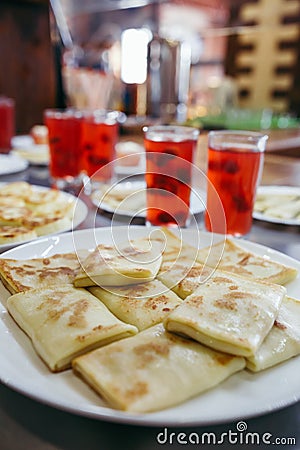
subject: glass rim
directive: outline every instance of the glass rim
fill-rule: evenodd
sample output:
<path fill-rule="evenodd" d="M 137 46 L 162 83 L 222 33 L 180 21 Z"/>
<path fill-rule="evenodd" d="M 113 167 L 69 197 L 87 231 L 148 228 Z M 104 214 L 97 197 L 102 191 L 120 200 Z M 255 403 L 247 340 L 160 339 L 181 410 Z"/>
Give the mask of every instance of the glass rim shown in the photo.
<path fill-rule="evenodd" d="M 242 136 L 246 137 L 261 138 L 268 139 L 269 137 L 266 133 L 258 132 L 260 131 L 242 130 L 231 130 L 226 129 L 222 130 L 212 130 L 208 132 L 208 137 L 218 136 L 223 135 Z"/>
<path fill-rule="evenodd" d="M 71 108 L 46 108 L 43 113 L 44 117 L 49 116 L 56 118 L 78 117 L 80 118 L 82 115 L 81 111 L 78 110 L 70 107 Z"/>
<path fill-rule="evenodd" d="M 103 124 L 106 120 L 113 121 L 116 123 L 124 123 L 126 119 L 126 115 L 121 111 L 116 110 L 112 109 L 90 109 L 70 107 L 62 108 L 57 108 L 46 108 L 43 113 L 44 117 L 63 118 L 63 119 L 71 117 L 72 118 L 76 118 L 87 119 L 92 118 L 96 120 L 103 121 Z"/>
<path fill-rule="evenodd" d="M 197 139 L 200 133 L 200 130 L 194 127 L 187 126 L 181 125 L 151 125 L 149 126 L 143 126 L 142 130 L 146 136 L 146 133 L 154 133 L 160 131 L 170 135 L 174 135 L 176 131 L 186 136 L 192 137 Z"/>
<path fill-rule="evenodd" d="M 208 146 L 213 149 L 220 151 L 227 151 L 234 146 L 236 152 L 243 152 L 247 151 L 261 153 L 265 152 L 266 147 L 266 143 L 269 137 L 267 134 L 256 131 L 238 130 L 213 130 L 208 133 Z"/>

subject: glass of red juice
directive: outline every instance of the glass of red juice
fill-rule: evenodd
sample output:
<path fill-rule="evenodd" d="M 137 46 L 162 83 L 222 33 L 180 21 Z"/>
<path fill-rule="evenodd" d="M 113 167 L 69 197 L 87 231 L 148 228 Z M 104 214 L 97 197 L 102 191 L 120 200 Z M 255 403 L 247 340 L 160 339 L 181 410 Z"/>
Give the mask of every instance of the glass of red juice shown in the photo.
<path fill-rule="evenodd" d="M 82 125 L 83 116 L 81 112 L 74 109 L 47 109 L 44 113 L 44 122 L 48 129 L 49 135 L 50 165 L 49 169 L 53 185 L 61 189 L 66 190 L 73 187 L 80 186 L 82 183 L 85 166 L 84 156 L 81 145 Z"/>
<path fill-rule="evenodd" d="M 119 127 L 119 118 L 123 114 L 117 111 L 97 110 L 93 111 L 87 111 L 84 115 L 82 125 L 82 130 L 81 143 L 84 156 L 87 173 L 92 182 L 109 182 L 112 180 L 114 173 L 114 163 L 116 156 L 116 144 L 118 139 Z"/>
<path fill-rule="evenodd" d="M 13 99 L 4 96 L 0 96 L 0 153 L 9 153 L 11 149 L 11 140 L 15 133 L 15 103 Z"/>
<path fill-rule="evenodd" d="M 221 201 L 224 210 L 226 222 L 226 233 L 237 237 L 247 235 L 251 229 L 253 209 L 255 200 L 257 187 L 260 182 L 263 167 L 264 153 L 268 136 L 259 132 L 239 131 L 227 131 L 211 131 L 208 135 L 208 150 L 207 173 L 208 182 L 207 185 L 207 202 L 205 214 L 205 226 L 208 231 L 219 233 L 223 233 L 222 219 L 218 220 L 218 213 L 216 207 L 218 196 Z"/>
<path fill-rule="evenodd" d="M 194 155 L 196 149 L 199 132 L 197 129 L 191 127 L 167 125 L 158 125 L 156 126 L 144 127 L 144 143 L 146 154 L 146 171 L 145 176 L 147 189 L 146 192 L 146 224 L 154 226 L 172 226 L 187 227 L 190 216 L 190 198 L 192 182 L 192 171 Z"/>

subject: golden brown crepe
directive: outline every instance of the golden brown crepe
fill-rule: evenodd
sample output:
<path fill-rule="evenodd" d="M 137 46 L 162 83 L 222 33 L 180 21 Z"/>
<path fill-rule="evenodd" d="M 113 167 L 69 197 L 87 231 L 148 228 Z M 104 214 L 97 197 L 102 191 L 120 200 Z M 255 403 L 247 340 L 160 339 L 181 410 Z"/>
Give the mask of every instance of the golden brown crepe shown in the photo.
<path fill-rule="evenodd" d="M 10 244 L 13 243 L 22 242 L 36 238 L 37 238 L 37 234 L 36 234 L 35 230 L 28 228 L 30 227 L 18 226 L 14 226 L 0 225 L 0 245 Z"/>
<path fill-rule="evenodd" d="M 168 261 L 163 263 L 157 276 L 158 279 L 169 288 L 173 290 L 180 298 L 184 299 L 191 294 L 213 274 L 213 270 L 209 267 L 203 265 L 199 263 L 194 263 L 188 260 L 183 259 L 178 262 L 173 263 Z"/>
<path fill-rule="evenodd" d="M 59 286 L 65 284 L 72 283 L 75 276 L 80 267 L 80 265 L 77 254 L 70 252 L 71 253 L 57 254 L 48 257 L 19 260 L 4 258 L 0 259 L 0 276 L 3 283 L 12 294 L 24 291 L 31 289 L 49 287 L 53 285 Z"/>
<path fill-rule="evenodd" d="M 164 321 L 165 328 L 169 331 L 187 336 L 215 349 L 233 354 L 247 357 L 254 355 L 271 329 L 278 313 L 282 301 L 286 293 L 286 289 L 282 286 L 250 280 L 237 275 L 217 270 L 205 283 L 201 285 L 174 310 L 168 315 Z"/>
<path fill-rule="evenodd" d="M 72 359 L 81 354 L 114 341 L 138 333 L 136 327 L 122 322 L 113 315 L 99 300 L 86 290 L 69 285 L 58 285 L 50 288 L 31 290 L 13 295 L 7 301 L 7 309 L 17 323 L 31 339 L 35 350 L 53 372 L 61 371 L 70 367 Z"/>
<path fill-rule="evenodd" d="M 29 240 L 37 237 L 51 234 L 72 228 L 72 224 L 75 208 L 75 202 L 71 196 L 65 196 L 61 191 L 54 189 L 40 189 L 26 182 L 16 182 L 4 184 L 0 188 L 0 227 L 6 227 L 5 230 L 1 235 L 0 245 Z M 26 234 L 20 229 L 28 229 Z M 11 232 L 10 234 L 7 227 L 11 227 Z"/>
<path fill-rule="evenodd" d="M 163 254 L 163 262 L 188 264 L 192 265 L 197 262 L 213 269 L 217 268 L 253 279 L 265 281 L 272 283 L 285 284 L 294 279 L 297 275 L 298 271 L 294 268 L 284 264 L 279 263 L 267 257 L 263 257 L 255 253 L 247 251 L 230 239 L 226 239 L 219 242 L 203 248 L 196 248 L 198 242 L 195 242 L 195 247 L 185 243 L 169 229 L 163 227 L 162 230 L 166 237 L 166 248 Z"/>
<path fill-rule="evenodd" d="M 74 279 L 74 285 L 78 287 L 99 286 L 120 286 L 151 281 L 155 278 L 160 267 L 162 259 L 160 247 L 160 244 L 156 242 L 149 243 L 148 238 L 140 238 L 118 246 L 101 244 L 81 262 L 81 269 Z"/>
<path fill-rule="evenodd" d="M 181 403 L 217 385 L 234 373 L 243 369 L 245 365 L 244 358 L 231 356 L 211 349 L 194 341 L 166 332 L 161 324 L 140 332 L 135 336 L 109 345 L 101 349 L 95 350 L 73 360 L 73 370 L 78 374 L 98 393 L 105 398 L 112 407 L 132 412 L 147 412 L 164 409 Z"/>
<path fill-rule="evenodd" d="M 212 246 L 199 250 L 197 257 L 197 261 L 212 267 L 217 267 L 223 270 L 236 273 L 243 276 L 258 280 L 266 281 L 272 283 L 285 284 L 292 280 L 296 277 L 298 272 L 295 268 L 273 261 L 267 257 L 263 257 L 251 252 L 245 250 L 230 239 L 226 239 L 226 240 Z M 223 248 L 224 250 L 223 255 L 222 253 Z M 221 259 L 220 254 L 222 254 Z"/>
<path fill-rule="evenodd" d="M 300 300 L 287 296 L 283 300 L 274 324 L 271 330 L 254 356 L 247 358 L 247 368 L 252 371 L 257 372 L 278 364 L 300 354 Z"/>
<path fill-rule="evenodd" d="M 89 288 L 89 291 L 98 298 L 108 307 L 111 312 L 121 320 L 136 326 L 140 330 L 150 327 L 160 322 L 176 307 L 182 302 L 175 293 L 168 289 L 158 280 L 155 280 L 145 283 L 122 287 L 107 288 L 93 287 Z"/>

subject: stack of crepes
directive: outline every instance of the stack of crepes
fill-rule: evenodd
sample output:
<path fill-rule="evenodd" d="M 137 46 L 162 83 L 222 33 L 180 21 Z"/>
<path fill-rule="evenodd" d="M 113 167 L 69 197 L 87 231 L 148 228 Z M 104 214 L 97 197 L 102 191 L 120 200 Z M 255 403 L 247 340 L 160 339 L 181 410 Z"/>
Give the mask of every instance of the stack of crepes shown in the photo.
<path fill-rule="evenodd" d="M 132 412 L 150 412 L 172 407 L 215 387 L 232 375 L 243 370 L 255 372 L 270 368 L 300 353 L 300 300 L 287 296 L 286 285 L 298 275 L 296 269 L 247 251 L 229 239 L 199 250 L 182 241 L 168 229 L 163 228 L 152 234 L 150 243 L 148 237 L 135 239 L 120 245 L 100 245 L 85 254 L 71 253 L 27 260 L 0 259 L 0 274 L 3 282 L 12 295 L 7 299 L 7 309 L 17 323 L 30 338 L 36 351 L 52 372 L 70 369 L 107 401 L 109 406 Z"/>
<path fill-rule="evenodd" d="M 56 189 L 49 189 L 32 185 L 24 181 L 8 183 L 0 185 L 0 245 L 9 244 L 31 240 L 44 235 L 51 234 L 64 230 L 72 228 L 72 223 L 75 207 L 75 203 L 73 199 Z"/>

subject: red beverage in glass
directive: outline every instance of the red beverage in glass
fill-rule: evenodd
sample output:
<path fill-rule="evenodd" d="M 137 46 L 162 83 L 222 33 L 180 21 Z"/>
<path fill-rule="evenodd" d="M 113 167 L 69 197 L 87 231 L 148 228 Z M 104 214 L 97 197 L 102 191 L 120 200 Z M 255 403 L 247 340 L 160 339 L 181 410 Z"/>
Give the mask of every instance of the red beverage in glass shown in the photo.
<path fill-rule="evenodd" d="M 115 148 L 118 137 L 118 125 L 115 112 L 115 118 L 109 116 L 113 113 L 103 111 L 98 113 L 91 114 L 87 113 L 83 120 L 82 127 L 82 139 L 81 143 L 84 155 L 86 169 L 89 176 L 98 181 L 108 181 L 112 179 L 114 169 L 113 162 L 116 157 L 116 152 Z"/>
<path fill-rule="evenodd" d="M 4 97 L 0 97 L 0 153 L 8 153 L 11 149 L 11 140 L 15 133 L 15 104 L 13 99 L 9 98 L 2 96 Z"/>
<path fill-rule="evenodd" d="M 154 226 L 167 225 L 186 226 L 189 215 L 192 167 L 194 152 L 198 136 L 198 130 L 186 127 L 170 126 L 156 126 L 146 129 L 144 142 L 146 153 L 146 159 L 147 167 L 145 176 L 147 187 L 147 214 L 146 221 Z"/>
<path fill-rule="evenodd" d="M 210 182 L 207 187 L 207 204 L 205 218 L 205 225 L 207 230 L 222 233 L 223 231 L 221 220 L 218 221 L 216 209 L 216 194 L 220 199 L 224 209 L 226 220 L 226 232 L 231 235 L 240 236 L 247 234 L 250 230 L 252 225 L 252 216 L 256 193 L 257 188 L 263 164 L 264 152 L 264 144 L 266 140 L 266 136 L 260 135 L 258 137 L 265 138 L 263 143 L 260 147 L 256 142 L 248 143 L 242 139 L 239 146 L 235 139 L 231 142 L 229 134 L 224 137 L 220 146 L 217 145 L 213 146 L 214 142 L 209 141 L 208 156 L 208 165 L 207 176 Z M 243 138 L 247 135 L 241 131 L 241 137 Z M 217 224 L 220 223 L 220 230 Z"/>
<path fill-rule="evenodd" d="M 84 168 L 84 157 L 81 145 L 81 138 L 82 116 L 77 112 L 70 110 L 71 111 L 46 110 L 44 116 L 46 125 L 49 131 L 50 166 L 50 173 L 53 178 L 58 179 L 62 179 L 75 178 L 79 176 Z"/>

